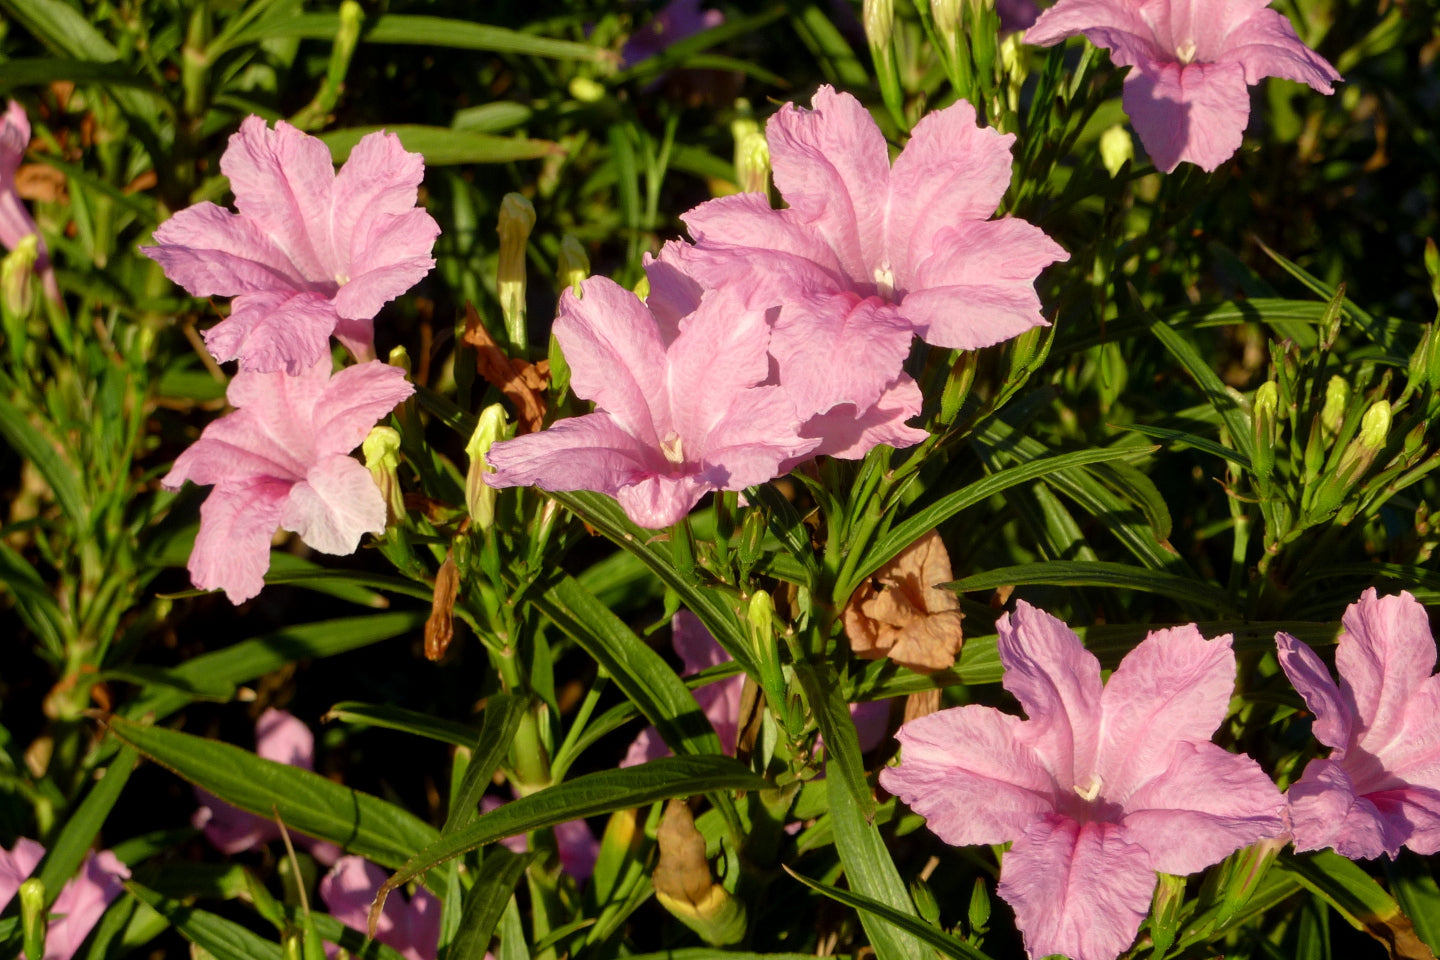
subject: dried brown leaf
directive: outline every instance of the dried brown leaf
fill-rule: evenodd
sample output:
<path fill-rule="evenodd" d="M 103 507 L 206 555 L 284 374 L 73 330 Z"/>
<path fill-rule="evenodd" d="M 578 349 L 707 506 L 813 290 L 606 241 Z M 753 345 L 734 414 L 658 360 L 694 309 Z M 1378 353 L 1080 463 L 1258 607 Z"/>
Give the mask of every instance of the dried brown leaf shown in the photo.
<path fill-rule="evenodd" d="M 443 657 L 454 636 L 454 611 L 459 585 L 458 568 L 451 553 L 447 553 L 446 559 L 437 573 L 431 611 L 424 628 L 424 647 L 427 660 L 438 661 Z"/>
<path fill-rule="evenodd" d="M 516 408 L 518 435 L 541 430 L 544 424 L 549 371 L 548 359 L 533 364 L 523 359 L 508 357 L 488 332 L 472 304 L 467 303 L 463 341 L 476 350 L 477 372 L 481 377 L 501 391 Z"/>

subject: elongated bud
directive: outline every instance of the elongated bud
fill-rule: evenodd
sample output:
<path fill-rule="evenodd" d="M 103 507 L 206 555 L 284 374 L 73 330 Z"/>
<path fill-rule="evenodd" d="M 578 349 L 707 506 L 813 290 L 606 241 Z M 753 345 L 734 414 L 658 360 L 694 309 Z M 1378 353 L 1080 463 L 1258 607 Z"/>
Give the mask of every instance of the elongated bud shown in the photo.
<path fill-rule="evenodd" d="M 866 35 L 872 49 L 880 48 L 889 49 L 892 40 L 895 18 L 893 0 L 863 0 L 862 9 L 862 21 Z"/>
<path fill-rule="evenodd" d="M 1274 448 L 1278 439 L 1278 433 L 1276 424 L 1279 402 L 1279 391 L 1275 381 L 1266 381 L 1256 392 L 1253 403 L 1253 420 L 1256 453 L 1254 465 L 1256 477 L 1263 479 L 1268 478 L 1273 471 L 1275 460 Z"/>
<path fill-rule="evenodd" d="M 930 5 L 931 18 L 935 31 L 948 46 L 953 45 L 961 27 L 961 0 L 931 0 Z"/>
<path fill-rule="evenodd" d="M 1437 330 L 1437 323 L 1431 323 L 1427 328 L 1409 362 L 1407 373 L 1410 386 L 1415 388 L 1432 387 L 1440 387 L 1440 330 Z"/>
<path fill-rule="evenodd" d="M 428 660 L 437 661 L 443 657 L 454 637 L 454 612 L 459 586 L 459 571 L 452 552 L 447 554 L 436 575 L 431 612 L 424 627 L 424 651 Z"/>
<path fill-rule="evenodd" d="M 1344 422 L 1351 395 L 1350 384 L 1341 376 L 1332 376 L 1326 387 L 1324 403 L 1321 414 L 1321 424 L 1327 439 L 1333 439 L 1339 432 Z"/>
<path fill-rule="evenodd" d="M 747 608 L 747 618 L 752 647 L 758 660 L 763 660 L 773 654 L 775 609 L 773 600 L 769 593 L 763 590 L 757 590 L 752 596 Z"/>
<path fill-rule="evenodd" d="M 992 905 L 988 889 L 983 878 L 977 877 L 972 888 L 972 892 L 967 911 L 967 917 L 972 935 L 981 933 L 987 930 L 992 911 Z"/>
<path fill-rule="evenodd" d="M 465 448 L 469 461 L 465 484 L 466 507 L 473 523 L 482 530 L 493 528 L 498 491 L 484 482 L 484 474 L 495 472 L 484 458 L 492 445 L 507 436 L 507 420 L 503 406 L 496 402 L 482 410 L 478 418 L 477 425 Z"/>
<path fill-rule="evenodd" d="M 657 835 L 659 859 L 652 878 L 657 898 L 664 908 L 707 942 L 715 946 L 734 944 L 743 939 L 746 928 L 745 905 L 713 880 L 705 852 L 705 840 L 695 825 L 686 800 L 669 801 Z"/>
<path fill-rule="evenodd" d="M 45 908 L 45 885 L 38 877 L 31 877 L 21 883 L 19 889 L 20 908 L 24 951 L 27 958 L 43 958 L 45 954 L 45 945 L 48 922 L 48 917 Z"/>
<path fill-rule="evenodd" d="M 1102 162 L 1112 178 L 1118 175 L 1126 163 L 1133 161 L 1135 157 L 1133 139 L 1124 124 L 1116 124 L 1105 130 L 1098 141 Z"/>
<path fill-rule="evenodd" d="M 903 129 L 909 129 L 904 112 L 904 98 L 893 40 L 895 18 L 893 0 L 862 0 L 862 19 L 874 65 L 876 76 L 885 105 L 892 118 Z"/>
<path fill-rule="evenodd" d="M 411 359 L 406 348 L 402 345 L 392 349 L 388 355 L 387 362 L 391 365 L 399 367 L 405 371 L 407 379 L 412 375 L 412 366 Z"/>
<path fill-rule="evenodd" d="M 500 241 L 498 268 L 498 294 L 512 355 L 523 356 L 528 345 L 525 317 L 526 277 L 526 248 L 529 236 L 536 222 L 536 214 L 530 201 L 520 194 L 512 192 L 505 195 L 501 203 L 498 226 Z"/>
<path fill-rule="evenodd" d="M 743 192 L 769 194 L 770 154 L 767 140 L 756 121 L 751 118 L 743 118 L 732 123 L 731 127 L 735 142 L 734 160 L 738 187 Z"/>
<path fill-rule="evenodd" d="M 1164 957 L 1173 943 L 1181 923 L 1181 908 L 1184 903 L 1186 877 L 1160 873 L 1159 882 L 1154 893 L 1151 915 L 1151 935 L 1154 946 L 1153 956 Z"/>
<path fill-rule="evenodd" d="M 28 317 L 35 303 L 34 287 L 35 283 L 34 269 L 39 256 L 39 236 L 30 232 L 18 240 L 15 246 L 0 263 L 0 289 L 3 293 L 3 307 L 7 315 L 19 318 Z"/>
<path fill-rule="evenodd" d="M 1215 923 L 1222 926 L 1239 913 L 1250 901 L 1279 853 L 1290 842 L 1288 837 L 1264 840 L 1238 851 L 1225 860 L 1217 871 L 1213 872 L 1218 887 L 1219 901 Z"/>
<path fill-rule="evenodd" d="M 1359 431 L 1346 448 L 1336 467 L 1335 476 L 1342 483 L 1348 486 L 1357 481 L 1371 465 L 1386 443 L 1392 419 L 1391 407 L 1387 400 L 1379 400 L 1368 408 L 1362 418 Z"/>
<path fill-rule="evenodd" d="M 387 528 L 395 526 L 406 513 L 398 472 L 401 444 L 401 436 L 395 429 L 381 424 L 371 429 L 361 446 L 366 466 L 380 491 L 387 507 Z"/>
<path fill-rule="evenodd" d="M 1427 238 L 1425 247 L 1424 260 L 1427 272 L 1430 278 L 1432 294 L 1440 306 L 1440 252 L 1433 238 Z"/>
<path fill-rule="evenodd" d="M 584 246 L 575 235 L 566 232 L 561 241 L 557 265 L 558 287 L 562 292 L 567 288 L 571 289 L 577 297 L 581 296 L 581 282 L 590 275 L 590 263 Z"/>

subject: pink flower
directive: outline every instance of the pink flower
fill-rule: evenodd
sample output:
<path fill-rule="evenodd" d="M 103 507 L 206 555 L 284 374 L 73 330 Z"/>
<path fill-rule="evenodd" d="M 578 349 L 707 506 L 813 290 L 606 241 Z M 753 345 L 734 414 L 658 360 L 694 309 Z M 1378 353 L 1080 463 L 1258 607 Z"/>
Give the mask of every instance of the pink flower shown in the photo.
<path fill-rule="evenodd" d="M 599 842 L 584 819 L 568 821 L 557 825 L 553 828 L 561 869 L 575 880 L 577 884 L 582 884 L 592 876 L 599 854 Z M 525 833 L 500 839 L 499 843 L 513 853 L 523 853 L 529 848 Z M 498 797 L 488 794 L 482 797 L 480 808 L 482 813 L 489 813 L 505 805 L 506 801 Z"/>
<path fill-rule="evenodd" d="M 1240 147 L 1249 114 L 1248 87 L 1271 75 L 1305 83 L 1320 93 L 1330 94 L 1340 75 L 1329 63 L 1301 43 L 1289 21 L 1281 13 L 1267 8 L 1269 0 L 1061 0 L 1042 14 L 1023 39 L 1028 43 L 1047 47 L 1082 32 L 1093 44 L 1108 50 L 1115 65 L 1133 67 L 1124 82 L 1123 103 L 1140 138 L 1156 167 L 1168 173 L 1184 160 L 1212 172 Z"/>
<path fill-rule="evenodd" d="M 269 372 L 283 369 L 297 376 L 327 354 L 332 332 L 360 360 L 373 359 L 373 319 L 384 304 L 409 289 L 435 266 L 430 254 L 439 226 L 415 201 L 424 169 L 422 156 L 404 151 L 396 135 L 377 132 L 362 137 L 337 175 L 326 144 L 279 120 L 271 131 L 260 117 L 250 116 L 232 137 L 219 165 L 231 183 L 238 214 L 207 202 L 180 211 L 153 233 L 158 245 L 140 249 L 163 266 L 167 276 L 196 296 L 233 296 L 230 316 L 204 334 L 207 345 L 218 361 L 239 359 L 243 370 Z"/>
<path fill-rule="evenodd" d="M 702 31 L 722 24 L 725 19 L 723 12 L 716 10 L 701 10 L 700 0 L 671 0 L 652 19 L 640 27 L 626 42 L 621 52 L 622 62 L 627 67 L 662 52 L 672 44 Z"/>
<path fill-rule="evenodd" d="M 582 283 L 583 298 L 566 289 L 553 330 L 572 369 L 571 385 L 578 396 L 596 401 L 596 413 L 558 421 L 546 430 L 495 444 L 486 457 L 497 472 L 484 475 L 494 488 L 533 484 L 549 490 L 595 490 L 615 497 L 635 524 L 654 529 L 678 522 L 709 490 L 741 490 L 779 475 L 781 463 L 815 448 L 817 441 L 800 438 L 794 407 L 780 386 L 767 385 L 769 329 L 764 309 L 746 309 L 726 291 L 706 291 L 694 312 L 672 324 L 646 307 L 636 296 L 605 277 L 592 277 Z"/>
<path fill-rule="evenodd" d="M 194 585 L 203 589 L 223 588 L 233 604 L 258 595 L 269 563 L 269 542 L 277 527 L 295 532 L 314 549 L 331 554 L 353 553 L 363 533 L 383 531 L 387 508 L 367 469 L 347 455 L 378 420 L 414 391 L 400 368 L 374 361 L 349 367 L 332 376 L 328 354 L 296 376 L 242 370 L 233 378 L 226 395 L 237 410 L 206 427 L 199 440 L 180 455 L 162 483 L 173 490 L 187 481 L 216 485 L 201 508 L 201 525 L 188 565 Z"/>
<path fill-rule="evenodd" d="M 1234 685 L 1235 663 L 1229 634 L 1207 643 L 1193 624 L 1152 633 L 1127 655 L 1103 687 L 1098 662 L 1062 622 L 1022 602 L 997 624 L 1005 685 L 1029 715 L 1027 721 L 986 706 L 966 706 L 942 711 L 903 725 L 897 736 L 903 746 L 901 764 L 881 772 L 881 784 L 929 820 L 930 829 L 951 845 L 1014 843 L 1003 859 L 999 894 L 1012 905 L 1030 957 L 1060 953 L 1078 960 L 1111 960 L 1130 944 L 1149 909 L 1157 871 L 1183 876 L 1200 870 L 1245 845 L 1282 833 L 1283 799 L 1252 758 L 1230 754 L 1208 740 L 1225 716 Z"/>
<path fill-rule="evenodd" d="M 55 917 L 47 926 L 44 960 L 71 960 L 108 906 L 123 890 L 122 880 L 131 876 L 127 867 L 110 851 L 88 854 L 78 874 L 70 879 L 60 891 L 49 911 Z M 35 869 L 46 852 L 40 843 L 21 837 L 11 851 L 0 850 L 0 910 L 16 895 L 20 885 Z"/>
<path fill-rule="evenodd" d="M 1045 266 L 1069 256 L 1034 225 L 1014 218 L 990 219 L 1009 184 L 1013 136 L 977 127 L 975 110 L 963 100 L 925 117 L 915 128 L 912 138 L 891 167 L 884 137 L 870 115 L 855 98 L 822 85 L 807 111 L 788 103 L 769 121 L 767 132 L 776 186 L 790 207 L 776 212 L 761 194 L 739 194 L 705 202 L 682 217 L 697 243 L 681 251 L 688 271 L 705 286 L 744 290 L 748 307 L 765 307 L 846 293 L 883 301 L 873 312 L 896 319 L 896 329 L 873 334 L 908 345 L 907 330 L 938 346 L 972 349 L 1000 342 L 1044 323 L 1033 281 Z"/>
<path fill-rule="evenodd" d="M 1372 587 L 1346 610 L 1335 659 L 1341 679 L 1337 687 L 1322 661 L 1308 646 L 1284 632 L 1276 635 L 1281 666 L 1315 717 L 1313 732 L 1320 742 L 1333 748 L 1328 758 L 1312 760 L 1287 793 L 1295 850 L 1306 851 L 1329 847 L 1352 860 L 1397 855 L 1402 845 L 1424 855 L 1440 852 L 1440 678 L 1432 675 L 1436 662 L 1436 649 L 1425 608 L 1408 593 L 1380 598 Z"/>
<path fill-rule="evenodd" d="M 738 733 L 740 704 L 744 680 L 743 673 L 709 684 L 692 691 L 696 701 L 715 730 L 726 755 L 734 756 Z M 697 674 L 708 668 L 728 662 L 732 659 L 694 614 L 687 610 L 680 610 L 672 618 L 672 645 L 682 661 L 685 675 Z M 874 749 L 883 740 L 888 719 L 889 703 L 882 700 L 852 704 L 850 710 L 864 752 Z M 622 769 L 672 754 L 656 728 L 652 726 L 643 730 L 632 743 L 619 765 Z"/>
<path fill-rule="evenodd" d="M 397 893 L 387 899 L 378 922 L 375 939 L 395 949 L 407 960 L 435 960 L 440 931 L 441 903 L 432 893 L 418 886 L 408 901 Z M 361 857 L 352 855 L 341 857 L 321 881 L 319 891 L 331 915 L 343 924 L 362 932 L 366 930 L 370 905 L 379 889 L 388 877 L 380 867 Z"/>
<path fill-rule="evenodd" d="M 47 297 L 58 302 L 60 295 L 44 240 L 38 238 L 38 230 L 16 188 L 16 175 L 31 138 L 31 127 L 24 108 L 16 101 L 10 99 L 4 116 L 0 120 L 0 246 L 12 251 L 20 240 L 32 234 L 37 234 L 38 248 L 35 270 L 40 275 Z"/>
<path fill-rule="evenodd" d="M 203 830 L 207 840 L 223 853 L 233 854 L 258 847 L 281 838 L 280 830 L 274 820 L 239 809 L 198 788 L 195 792 L 200 805 L 191 819 L 192 826 Z M 261 758 L 313 771 L 314 735 L 305 723 L 286 711 L 269 708 L 255 721 L 256 753 Z M 340 849 L 327 842 L 303 836 L 291 831 L 292 843 L 307 847 L 317 860 L 326 864 L 333 863 L 340 855 Z"/>

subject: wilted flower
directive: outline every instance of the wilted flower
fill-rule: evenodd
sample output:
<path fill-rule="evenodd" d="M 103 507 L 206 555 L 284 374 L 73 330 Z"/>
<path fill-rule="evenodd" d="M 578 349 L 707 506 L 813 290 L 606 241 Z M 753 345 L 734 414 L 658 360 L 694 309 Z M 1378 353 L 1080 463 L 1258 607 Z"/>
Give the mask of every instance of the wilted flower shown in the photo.
<path fill-rule="evenodd" d="M 1320 93 L 1333 93 L 1332 82 L 1342 79 L 1332 66 L 1300 41 L 1289 21 L 1278 11 L 1267 9 L 1269 0 L 1061 0 L 1043 13 L 1023 38 L 1029 43 L 1047 47 L 1079 33 L 1109 52 L 1115 65 L 1133 67 L 1124 82 L 1123 104 L 1155 167 L 1168 173 L 1185 160 L 1211 172 L 1239 149 L 1249 117 L 1249 86 L 1268 76 L 1304 82 Z"/>
<path fill-rule="evenodd" d="M 386 505 L 368 470 L 347 454 L 362 442 L 375 423 L 414 391 L 399 368 L 376 361 L 351 366 L 331 376 L 331 360 L 327 355 L 297 376 L 241 370 L 231 382 L 226 397 L 238 409 L 206 427 L 198 441 L 181 454 L 161 483 L 174 490 L 187 481 L 216 485 L 201 508 L 201 524 L 188 565 L 194 585 L 203 589 L 223 588 L 233 604 L 259 594 L 269 562 L 269 543 L 277 527 L 298 533 L 309 546 L 328 554 L 353 553 L 363 533 L 385 531 Z"/>
<path fill-rule="evenodd" d="M 1276 634 L 1280 664 L 1314 716 L 1313 733 L 1320 742 L 1333 748 L 1328 758 L 1312 760 L 1287 793 L 1295 850 L 1306 851 L 1329 847 L 1354 860 L 1397 855 L 1403 845 L 1424 856 L 1440 851 L 1440 756 L 1434 748 L 1440 733 L 1440 679 L 1433 675 L 1437 652 L 1425 608 L 1408 592 L 1380 598 L 1372 587 L 1347 609 L 1335 656 L 1340 678 L 1338 687 L 1320 658 L 1306 645 L 1287 633 Z"/>
<path fill-rule="evenodd" d="M 378 132 L 363 136 L 337 174 L 327 145 L 280 120 L 272 131 L 260 117 L 250 115 L 232 137 L 219 165 L 230 181 L 238 214 L 207 202 L 180 211 L 154 231 L 155 245 L 140 250 L 162 265 L 168 277 L 196 296 L 234 296 L 229 317 L 205 333 L 205 342 L 218 361 L 239 359 L 243 370 L 300 374 L 328 354 L 331 333 L 360 360 L 374 359 L 373 319 L 385 303 L 408 290 L 435 266 L 429 254 L 440 228 L 429 214 L 415 206 L 424 167 L 421 155 L 405 151 L 396 135 Z"/>
<path fill-rule="evenodd" d="M 131 876 L 128 868 L 110 851 L 88 853 L 79 872 L 66 883 L 49 909 L 54 918 L 47 927 L 43 960 L 71 960 L 108 906 L 123 890 L 122 880 Z M 44 857 L 45 850 L 38 842 L 21 837 L 10 851 L 0 850 L 0 910 L 5 907 Z"/>
<path fill-rule="evenodd" d="M 1227 752 L 1208 740 L 1225 716 L 1234 686 L 1235 662 L 1229 635 L 1206 642 L 1194 625 L 1153 632 L 1128 654 L 1103 686 L 1099 663 L 1061 621 L 1023 602 L 999 621 L 998 651 L 1005 670 L 1003 683 L 1029 715 L 1027 720 L 978 704 L 945 710 L 905 724 L 896 735 L 902 744 L 901 764 L 881 772 L 881 784 L 927 818 L 931 829 L 949 844 L 1014 844 L 1003 858 L 999 893 L 1013 908 L 1031 958 L 1058 953 L 1080 960 L 1111 960 L 1130 944 L 1149 909 L 1157 872 L 1186 876 L 1218 861 L 1235 850 L 1283 831 L 1283 801 L 1275 786 L 1252 759 Z"/>
<path fill-rule="evenodd" d="M 938 533 L 932 530 L 910 545 L 857 590 L 843 610 L 843 619 L 853 652 L 864 659 L 888 658 L 918 672 L 929 673 L 951 667 L 963 640 L 962 617 L 956 595 L 940 585 L 953 580 L 948 553 Z"/>
<path fill-rule="evenodd" d="M 923 118 L 892 168 L 884 136 L 869 113 L 855 98 L 822 85 L 807 111 L 787 103 L 767 125 L 775 185 L 790 208 L 773 211 L 763 194 L 738 194 L 705 202 L 682 217 L 696 243 L 679 251 L 688 271 L 704 286 L 742 289 L 748 306 L 765 307 L 846 293 L 881 299 L 876 313 L 897 319 L 901 327 L 938 346 L 972 349 L 1000 342 L 1044 323 L 1033 281 L 1044 267 L 1069 255 L 1035 226 L 1017 218 L 990 219 L 1010 183 L 1012 136 L 977 126 L 975 109 L 963 100 Z"/>

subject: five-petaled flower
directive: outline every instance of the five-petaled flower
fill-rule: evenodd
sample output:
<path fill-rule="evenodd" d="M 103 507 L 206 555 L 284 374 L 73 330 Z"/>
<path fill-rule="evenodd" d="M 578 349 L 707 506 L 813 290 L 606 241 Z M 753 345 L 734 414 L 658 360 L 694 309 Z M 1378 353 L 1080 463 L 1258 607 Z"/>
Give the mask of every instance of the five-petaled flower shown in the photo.
<path fill-rule="evenodd" d="M 881 784 L 927 818 L 931 829 L 949 844 L 1014 844 L 1003 859 L 999 893 L 1013 908 L 1030 957 L 1059 953 L 1080 960 L 1110 960 L 1130 945 L 1148 911 L 1157 872 L 1186 875 L 1211 865 L 1242 846 L 1283 832 L 1283 800 L 1276 787 L 1252 759 L 1225 751 L 1209 739 L 1226 715 L 1235 680 L 1235 660 L 1228 634 L 1207 642 L 1193 625 L 1153 632 L 1128 654 L 1103 686 L 1098 661 L 1060 620 L 1022 602 L 997 624 L 1005 685 L 1029 715 L 1027 720 L 978 704 L 945 710 L 905 724 L 899 731 L 902 763 L 881 773 Z"/>
<path fill-rule="evenodd" d="M 1320 93 L 1330 94 L 1340 75 L 1331 65 L 1299 40 L 1291 23 L 1278 11 L 1267 9 L 1270 0 L 1059 0 L 1024 34 L 1026 43 L 1047 47 L 1079 33 L 1109 52 L 1115 65 L 1133 67 L 1124 82 L 1123 104 L 1155 167 L 1169 173 L 1184 160 L 1212 172 L 1240 147 L 1250 108 L 1248 87 L 1269 76 L 1304 82 Z"/>
<path fill-rule="evenodd" d="M 331 333 L 360 360 L 373 359 L 373 319 L 384 304 L 414 286 L 435 265 L 430 253 L 440 227 L 416 202 L 424 167 L 421 155 L 405 151 L 394 134 L 370 133 L 361 139 L 337 174 L 327 145 L 280 120 L 272 131 L 260 117 L 250 115 L 232 137 L 219 165 L 230 181 L 238 214 L 207 202 L 180 211 L 154 231 L 157 245 L 140 249 L 163 266 L 167 276 L 196 296 L 234 296 L 229 317 L 204 333 L 206 344 L 218 361 L 240 360 L 241 369 L 265 372 L 283 370 L 297 376 L 328 353 Z"/>
<path fill-rule="evenodd" d="M 331 376 L 332 359 L 327 355 L 297 376 L 241 370 L 230 383 L 226 397 L 238 409 L 206 427 L 199 439 L 179 456 L 162 483 L 177 490 L 186 480 L 215 486 L 201 508 L 201 524 L 188 565 L 194 585 L 203 589 L 223 588 L 233 604 L 258 595 L 269 563 L 269 542 L 277 527 L 295 532 L 314 549 L 331 554 L 351 554 L 364 533 L 384 531 L 387 508 L 368 470 L 347 454 L 359 445 L 374 424 L 414 391 L 400 368 L 373 361 L 349 367 Z"/>
<path fill-rule="evenodd" d="M 801 438 L 793 405 L 779 385 L 762 385 L 769 374 L 768 346 L 770 330 L 764 309 L 747 309 L 726 291 L 706 291 L 693 313 L 681 318 L 649 309 L 635 295 L 607 278 L 593 276 L 582 283 L 583 298 L 566 289 L 553 330 L 572 369 L 571 385 L 576 395 L 596 402 L 596 413 L 560 420 L 546 430 L 493 444 L 486 457 L 496 472 L 484 474 L 485 482 L 496 488 L 533 484 L 552 491 L 593 490 L 613 495 L 637 525 L 657 529 L 677 522 L 710 490 L 741 490 L 779 475 L 781 463 L 812 450 L 818 441 Z"/>
<path fill-rule="evenodd" d="M 1287 633 L 1276 634 L 1281 666 L 1315 717 L 1313 732 L 1319 741 L 1333 749 L 1328 758 L 1312 760 L 1287 793 L 1292 832 L 1297 852 L 1330 847 L 1350 859 L 1369 859 L 1384 853 L 1394 857 L 1403 845 L 1425 856 L 1440 851 L 1440 677 L 1433 675 L 1437 651 L 1424 607 L 1408 593 L 1380 598 L 1372 587 L 1347 609 L 1335 656 L 1341 682 L 1335 683 L 1321 660 L 1308 646 Z"/>
<path fill-rule="evenodd" d="M 893 318 L 892 329 L 870 333 L 873 338 L 887 337 L 903 354 L 911 332 L 938 346 L 973 349 L 998 343 L 1044 323 L 1034 281 L 1044 267 L 1069 255 L 1035 226 L 1017 218 L 991 219 L 1010 182 L 1012 136 L 977 126 L 975 108 L 962 100 L 921 120 L 892 168 L 883 134 L 867 110 L 853 97 L 822 85 L 807 111 L 787 103 L 766 126 L 775 184 L 790 207 L 773 211 L 764 195 L 747 192 L 704 202 L 682 217 L 696 243 L 679 250 L 687 269 L 702 285 L 745 290 L 747 305 L 765 307 L 846 293 L 862 298 L 879 297 L 874 314 Z"/>

